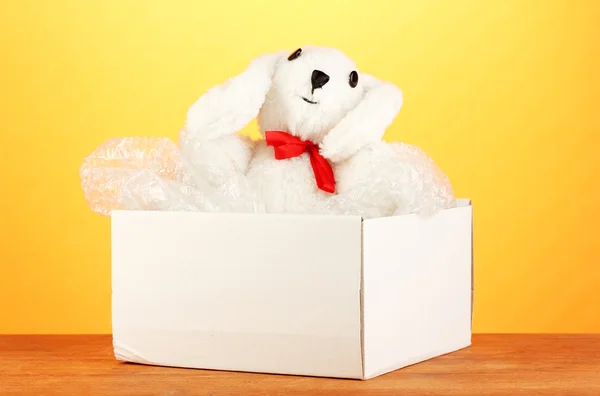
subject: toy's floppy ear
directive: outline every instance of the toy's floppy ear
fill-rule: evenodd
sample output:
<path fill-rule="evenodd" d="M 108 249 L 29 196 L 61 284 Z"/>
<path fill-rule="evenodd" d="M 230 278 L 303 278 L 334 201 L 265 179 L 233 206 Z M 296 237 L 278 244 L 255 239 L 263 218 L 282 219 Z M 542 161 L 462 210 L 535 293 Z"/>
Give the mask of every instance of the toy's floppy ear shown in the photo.
<path fill-rule="evenodd" d="M 365 91 L 362 101 L 352 110 L 326 135 L 321 144 L 321 154 L 333 162 L 342 161 L 350 157 L 367 144 L 380 141 L 384 134 L 386 129 L 392 122 L 398 113 L 403 103 L 403 98 L 401 90 L 393 84 L 381 81 L 367 74 L 361 74 Z"/>
<path fill-rule="evenodd" d="M 188 139 L 198 138 L 206 140 L 236 133 L 256 117 L 265 100 L 267 94 L 270 88 L 273 74 L 278 62 L 286 52 L 281 52 L 263 55 L 253 60 L 244 72 L 235 77 L 231 78 L 224 83 L 210 89 L 196 101 L 188 110 L 186 124 L 183 131 Z"/>

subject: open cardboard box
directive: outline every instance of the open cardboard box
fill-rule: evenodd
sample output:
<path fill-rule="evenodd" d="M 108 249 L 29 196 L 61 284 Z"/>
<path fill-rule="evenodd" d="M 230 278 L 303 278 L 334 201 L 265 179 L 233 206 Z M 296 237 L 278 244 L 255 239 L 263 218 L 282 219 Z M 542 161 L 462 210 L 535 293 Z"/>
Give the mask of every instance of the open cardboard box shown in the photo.
<path fill-rule="evenodd" d="M 472 295 L 472 209 L 470 200 L 459 200 L 456 208 L 448 209 L 428 218 L 410 215 L 363 220 L 356 216 L 233 214 L 181 212 L 115 211 L 112 216 L 112 295 L 114 352 L 117 360 L 165 366 L 360 379 L 367 379 L 469 346 L 471 342 Z"/>

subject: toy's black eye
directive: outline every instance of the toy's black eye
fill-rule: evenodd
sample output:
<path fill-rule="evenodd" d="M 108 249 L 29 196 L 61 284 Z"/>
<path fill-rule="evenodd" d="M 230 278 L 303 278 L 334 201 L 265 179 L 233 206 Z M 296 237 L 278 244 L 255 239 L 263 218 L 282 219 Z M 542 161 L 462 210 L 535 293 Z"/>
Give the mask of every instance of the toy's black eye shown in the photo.
<path fill-rule="evenodd" d="M 291 61 L 297 58 L 301 55 L 302 49 L 300 48 L 295 51 L 288 57 L 288 61 Z"/>
<path fill-rule="evenodd" d="M 357 86 L 358 82 L 358 74 L 356 71 L 352 71 L 349 76 L 349 85 L 353 88 Z"/>

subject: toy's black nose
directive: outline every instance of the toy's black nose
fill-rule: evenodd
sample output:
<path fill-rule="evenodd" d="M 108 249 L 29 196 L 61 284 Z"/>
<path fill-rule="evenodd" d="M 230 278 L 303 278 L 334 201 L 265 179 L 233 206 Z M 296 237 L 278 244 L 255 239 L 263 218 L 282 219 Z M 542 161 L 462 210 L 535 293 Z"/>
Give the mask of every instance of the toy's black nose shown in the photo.
<path fill-rule="evenodd" d="M 323 72 L 319 70 L 314 70 L 312 73 L 311 80 L 312 88 L 313 92 L 316 89 L 323 87 L 329 80 L 330 79 L 328 75 Z"/>

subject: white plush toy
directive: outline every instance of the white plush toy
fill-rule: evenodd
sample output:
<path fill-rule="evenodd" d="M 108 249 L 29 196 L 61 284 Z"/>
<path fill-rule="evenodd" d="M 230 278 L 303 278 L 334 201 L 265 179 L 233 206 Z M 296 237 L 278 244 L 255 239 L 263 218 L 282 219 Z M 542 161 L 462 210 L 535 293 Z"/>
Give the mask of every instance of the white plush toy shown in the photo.
<path fill-rule="evenodd" d="M 108 140 L 85 159 L 80 171 L 85 196 L 94 211 L 108 215 L 113 209 L 240 212 L 347 214 L 374 217 L 413 213 L 429 213 L 456 205 L 449 179 L 421 149 L 404 143 L 387 143 L 382 140 L 385 130 L 393 121 L 402 105 L 402 93 L 396 86 L 358 71 L 356 65 L 339 50 L 309 46 L 293 51 L 264 55 L 254 60 L 244 72 L 205 93 L 190 107 L 177 147 L 168 139 L 124 137 Z M 255 142 L 237 133 L 246 125 L 257 117 L 263 139 Z"/>
<path fill-rule="evenodd" d="M 454 199 L 448 179 L 425 154 L 415 147 L 400 143 L 389 144 L 382 141 L 385 130 L 392 122 L 401 108 L 403 100 L 401 91 L 393 84 L 381 81 L 358 70 L 354 62 L 337 49 L 305 46 L 294 51 L 263 55 L 252 61 L 247 69 L 237 76 L 205 93 L 189 109 L 185 125 L 180 134 L 180 147 L 197 171 L 216 188 L 243 177 L 269 213 L 324 213 L 358 214 L 371 217 L 418 212 L 431 212 L 454 205 Z M 264 139 L 255 142 L 237 133 L 256 117 Z"/>

